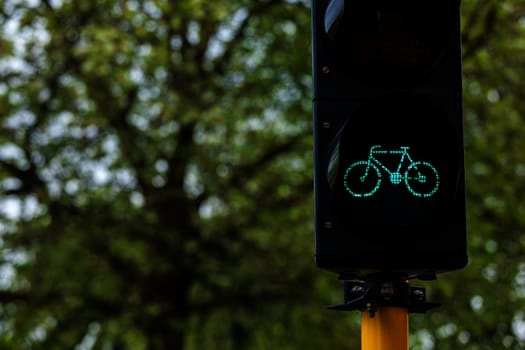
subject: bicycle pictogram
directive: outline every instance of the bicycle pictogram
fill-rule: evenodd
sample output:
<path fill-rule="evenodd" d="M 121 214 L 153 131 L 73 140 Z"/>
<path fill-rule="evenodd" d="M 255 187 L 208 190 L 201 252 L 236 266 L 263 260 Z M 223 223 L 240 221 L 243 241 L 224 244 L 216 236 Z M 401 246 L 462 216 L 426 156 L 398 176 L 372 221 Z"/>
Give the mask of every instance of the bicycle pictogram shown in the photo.
<path fill-rule="evenodd" d="M 409 147 L 403 146 L 398 149 L 388 150 L 382 150 L 380 145 L 375 145 L 370 148 L 368 159 L 355 162 L 349 165 L 344 174 L 344 187 L 353 197 L 369 197 L 374 195 L 378 191 L 382 181 L 382 171 L 388 175 L 391 184 L 396 185 L 404 182 L 409 192 L 416 197 L 427 198 L 432 197 L 438 190 L 440 182 L 438 172 L 434 166 L 428 162 L 424 161 L 414 161 L 408 153 Z M 375 155 L 399 155 L 400 159 L 396 169 L 392 171 L 385 166 Z M 408 164 L 403 174 L 401 172 L 404 163 Z"/>

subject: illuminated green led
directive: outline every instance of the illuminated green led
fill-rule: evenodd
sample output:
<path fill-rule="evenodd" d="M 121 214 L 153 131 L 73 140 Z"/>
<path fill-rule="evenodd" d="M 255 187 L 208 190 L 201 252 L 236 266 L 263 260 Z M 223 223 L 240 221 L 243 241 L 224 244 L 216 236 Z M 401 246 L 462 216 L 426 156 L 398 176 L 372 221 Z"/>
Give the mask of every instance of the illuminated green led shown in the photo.
<path fill-rule="evenodd" d="M 405 173 L 405 183 L 408 189 L 414 196 L 418 197 L 427 198 L 433 196 L 437 191 L 439 187 L 440 182 L 438 173 L 435 167 L 433 167 L 430 163 L 418 161 L 419 162 L 414 162 L 409 165 Z M 419 185 L 424 185 L 425 189 L 424 192 L 419 192 L 413 189 Z"/>
<path fill-rule="evenodd" d="M 440 181 L 437 169 L 431 163 L 424 161 L 413 161 L 408 153 L 409 147 L 404 146 L 394 150 L 382 150 L 380 145 L 374 145 L 370 149 L 368 160 L 358 161 L 349 165 L 344 174 L 344 186 L 347 192 L 353 196 L 360 198 L 373 196 L 378 190 L 380 186 L 382 174 L 380 169 L 387 173 L 392 184 L 397 185 L 404 182 L 409 192 L 413 195 L 420 198 L 429 198 L 435 195 L 439 189 Z M 395 171 L 392 171 L 385 167 L 378 159 L 373 156 L 378 154 L 385 155 L 400 155 L 400 161 Z M 409 163 L 403 175 L 400 171 L 404 163 Z"/>
<path fill-rule="evenodd" d="M 396 172 L 390 174 L 390 179 L 393 184 L 398 184 L 402 182 L 404 178 L 400 173 Z"/>
<path fill-rule="evenodd" d="M 350 165 L 347 169 L 344 175 L 344 186 L 350 194 L 356 197 L 369 197 L 376 193 L 381 183 L 381 174 L 379 169 L 372 163 L 365 161 L 359 161 Z M 374 169 L 371 173 L 370 169 Z"/>

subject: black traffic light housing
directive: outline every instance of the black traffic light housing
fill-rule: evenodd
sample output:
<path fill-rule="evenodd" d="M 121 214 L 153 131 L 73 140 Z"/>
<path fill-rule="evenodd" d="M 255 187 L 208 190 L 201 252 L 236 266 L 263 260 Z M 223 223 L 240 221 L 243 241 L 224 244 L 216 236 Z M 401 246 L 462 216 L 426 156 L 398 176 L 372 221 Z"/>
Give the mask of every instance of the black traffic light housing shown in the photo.
<path fill-rule="evenodd" d="M 463 267 L 467 264 L 463 149 L 460 20 L 460 0 L 430 0 L 426 1 L 404 0 L 313 0 L 313 59 L 314 93 L 316 251 L 316 265 L 344 275 L 362 277 L 375 272 L 399 273 L 410 278 L 426 276 Z"/>

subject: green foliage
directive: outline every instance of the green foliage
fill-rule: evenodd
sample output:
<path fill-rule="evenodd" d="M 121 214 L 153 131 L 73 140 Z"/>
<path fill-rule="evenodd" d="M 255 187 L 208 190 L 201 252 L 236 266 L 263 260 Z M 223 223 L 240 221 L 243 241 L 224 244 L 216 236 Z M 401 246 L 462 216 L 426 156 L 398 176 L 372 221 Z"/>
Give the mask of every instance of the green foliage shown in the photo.
<path fill-rule="evenodd" d="M 322 307 L 341 301 L 341 287 L 332 274 L 313 267 L 310 17 L 307 1 L 261 0 L 202 1 L 198 0 L 54 0 L 16 1 L 0 1 L 0 110 L 0 240 L 0 348 L 5 349 L 305 349 L 324 348 L 357 349 L 359 345 L 359 315 L 327 312 Z M 412 316 L 412 349 L 525 349 L 524 277 L 525 207 L 520 195 L 525 184 L 523 71 L 525 64 L 525 6 L 518 0 L 463 0 L 466 169 L 468 180 L 470 266 L 464 271 L 447 274 L 427 285 L 432 298 L 445 305 L 426 316 Z"/>

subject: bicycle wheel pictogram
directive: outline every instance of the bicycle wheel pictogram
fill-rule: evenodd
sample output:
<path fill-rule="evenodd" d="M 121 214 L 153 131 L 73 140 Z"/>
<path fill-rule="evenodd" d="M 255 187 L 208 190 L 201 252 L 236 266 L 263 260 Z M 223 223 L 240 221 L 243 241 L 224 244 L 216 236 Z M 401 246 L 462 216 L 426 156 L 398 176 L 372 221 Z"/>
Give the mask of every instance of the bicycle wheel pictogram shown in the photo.
<path fill-rule="evenodd" d="M 347 169 L 344 175 L 344 187 L 350 194 L 356 197 L 369 197 L 376 193 L 380 186 L 381 182 L 381 174 L 379 169 L 375 165 L 365 161 L 359 161 L 350 165 Z"/>
<path fill-rule="evenodd" d="M 418 161 L 410 164 L 405 173 L 405 183 L 410 193 L 417 197 L 427 198 L 433 196 L 438 190 L 440 182 L 438 172 L 430 163 L 422 161 Z"/>

